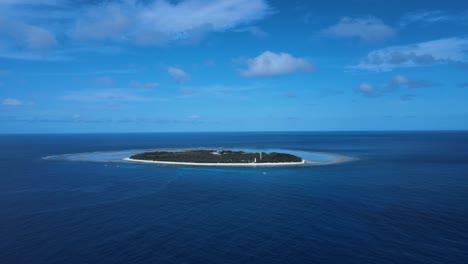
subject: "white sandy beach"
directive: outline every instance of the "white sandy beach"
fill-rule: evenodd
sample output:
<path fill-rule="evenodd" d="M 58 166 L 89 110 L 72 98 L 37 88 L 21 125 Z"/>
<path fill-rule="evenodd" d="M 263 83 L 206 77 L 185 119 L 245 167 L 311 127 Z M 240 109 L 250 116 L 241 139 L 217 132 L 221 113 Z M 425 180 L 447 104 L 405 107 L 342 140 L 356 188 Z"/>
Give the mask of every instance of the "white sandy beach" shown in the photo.
<path fill-rule="evenodd" d="M 272 163 L 205 163 L 183 162 L 160 161 L 140 160 L 132 159 L 128 157 L 123 160 L 131 162 L 150 163 L 156 164 L 177 165 L 200 166 L 212 166 L 235 167 L 258 167 L 285 166 L 302 165 L 308 163 L 310 163 L 305 160 L 300 161 L 302 162 L 294 162 Z"/>

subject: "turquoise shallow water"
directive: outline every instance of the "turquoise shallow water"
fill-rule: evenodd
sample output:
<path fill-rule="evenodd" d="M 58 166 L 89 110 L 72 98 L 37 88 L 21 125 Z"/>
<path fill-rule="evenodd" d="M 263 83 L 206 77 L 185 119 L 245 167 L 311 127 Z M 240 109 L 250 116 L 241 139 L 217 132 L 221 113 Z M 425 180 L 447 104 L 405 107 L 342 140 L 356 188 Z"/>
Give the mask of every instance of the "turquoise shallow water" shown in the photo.
<path fill-rule="evenodd" d="M 183 149 L 179 148 L 175 149 L 165 148 L 163 149 L 144 149 L 130 150 L 108 151 L 101 151 L 82 153 L 77 153 L 45 156 L 44 160 L 54 160 L 94 162 L 123 162 L 128 163 L 124 159 L 136 154 L 145 152 L 156 151 L 183 151 L 195 148 Z M 265 149 L 243 148 L 239 149 L 235 148 L 228 148 L 231 150 L 241 150 L 247 152 L 257 152 L 261 151 L 270 153 L 275 152 L 286 153 L 298 156 L 308 161 L 316 163 L 318 165 L 326 165 L 344 162 L 353 160 L 353 158 L 331 153 L 317 152 L 286 149 Z M 222 148 L 216 147 L 210 149 L 228 149 L 226 148 Z M 200 147 L 194 149 L 205 149 Z"/>
<path fill-rule="evenodd" d="M 0 263 L 285 263 L 416 263 L 427 264 L 444 263 L 465 264 L 468 251 L 468 132 L 422 132 L 278 133 L 172 133 L 134 134 L 0 135 L 0 259 Z M 310 153 L 312 159 L 323 158 L 325 162 L 336 156 L 313 156 L 317 153 L 330 153 L 356 158 L 352 161 L 324 166 L 308 166 L 265 168 L 210 168 L 124 163 L 120 159 L 131 154 L 129 150 L 193 148 L 215 148 L 220 147 L 246 149 L 280 149 Z"/>

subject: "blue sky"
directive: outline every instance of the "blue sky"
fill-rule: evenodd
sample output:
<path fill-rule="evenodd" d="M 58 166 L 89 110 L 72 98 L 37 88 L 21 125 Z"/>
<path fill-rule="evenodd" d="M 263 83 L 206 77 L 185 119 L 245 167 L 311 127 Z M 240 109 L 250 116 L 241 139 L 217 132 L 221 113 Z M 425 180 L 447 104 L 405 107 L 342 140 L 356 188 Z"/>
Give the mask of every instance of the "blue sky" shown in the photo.
<path fill-rule="evenodd" d="M 105 1 L 89 0 L 0 0 L 0 133 L 97 132 L 246 131 L 409 130 L 468 130 L 468 3 L 462 1 L 400 1 L 366 0 L 345 1 L 215 0 L 109 0 Z"/>

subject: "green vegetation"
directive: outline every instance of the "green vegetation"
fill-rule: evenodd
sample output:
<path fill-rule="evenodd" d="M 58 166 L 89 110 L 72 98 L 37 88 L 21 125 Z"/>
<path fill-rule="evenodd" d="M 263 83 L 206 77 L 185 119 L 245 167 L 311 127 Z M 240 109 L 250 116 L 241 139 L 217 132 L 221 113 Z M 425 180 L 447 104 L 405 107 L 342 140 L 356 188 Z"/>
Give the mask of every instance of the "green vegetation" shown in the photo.
<path fill-rule="evenodd" d="M 272 163 L 295 162 L 302 162 L 301 158 L 290 154 L 271 152 L 273 153 L 268 153 L 262 152 L 261 157 L 259 152 L 251 153 L 240 151 L 235 151 L 225 150 L 221 151 L 211 150 L 189 150 L 185 151 L 175 152 L 162 151 L 141 153 L 130 157 L 131 159 L 142 160 L 159 161 L 182 162 L 205 163 L 253 163 L 256 159 L 256 163 Z"/>

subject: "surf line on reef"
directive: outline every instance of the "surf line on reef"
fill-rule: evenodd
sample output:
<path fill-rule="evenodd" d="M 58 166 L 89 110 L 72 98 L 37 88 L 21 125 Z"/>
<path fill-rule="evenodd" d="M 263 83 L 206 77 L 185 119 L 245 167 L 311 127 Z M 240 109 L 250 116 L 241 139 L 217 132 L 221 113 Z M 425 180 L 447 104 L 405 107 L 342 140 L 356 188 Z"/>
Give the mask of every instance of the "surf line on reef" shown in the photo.
<path fill-rule="evenodd" d="M 259 167 L 263 166 L 267 167 L 276 166 L 290 166 L 297 165 L 312 164 L 314 163 L 304 160 L 300 162 L 286 162 L 264 163 L 253 163 L 255 162 L 247 163 L 209 163 L 187 162 L 180 162 L 164 161 L 142 160 L 128 158 L 124 158 L 124 160 L 129 162 L 150 163 L 157 164 L 176 165 L 199 166 L 220 166 L 233 167 L 231 166 L 238 167 Z"/>

